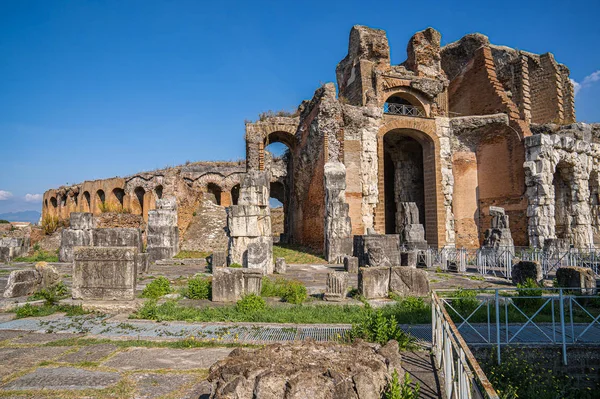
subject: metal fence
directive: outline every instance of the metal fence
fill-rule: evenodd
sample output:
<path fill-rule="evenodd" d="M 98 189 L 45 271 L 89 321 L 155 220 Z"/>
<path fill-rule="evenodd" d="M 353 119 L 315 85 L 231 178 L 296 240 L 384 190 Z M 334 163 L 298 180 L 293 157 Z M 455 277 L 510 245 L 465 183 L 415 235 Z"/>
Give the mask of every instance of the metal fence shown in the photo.
<path fill-rule="evenodd" d="M 517 258 L 523 260 L 540 261 L 545 279 L 555 274 L 557 269 L 564 266 L 577 266 L 591 268 L 596 276 L 600 277 L 600 248 L 573 248 L 567 251 L 544 251 L 540 249 L 524 247 L 508 247 L 472 249 L 460 248 L 433 248 L 429 247 L 421 257 L 428 267 L 439 267 L 444 271 L 458 271 L 463 272 L 470 271 L 485 275 L 491 274 L 499 277 L 510 278 L 514 259 Z"/>
<path fill-rule="evenodd" d="M 410 105 L 391 103 L 384 103 L 384 113 L 397 115 L 401 115 L 419 117 L 426 117 L 425 111 L 421 107 Z"/>
<path fill-rule="evenodd" d="M 464 289 L 458 291 L 436 290 L 436 299 L 445 310 L 451 315 L 457 326 L 455 331 L 470 344 L 497 347 L 498 364 L 501 360 L 501 348 L 512 345 L 554 345 L 562 347 L 563 363 L 567 365 L 567 345 L 600 345 L 600 297 L 594 295 L 593 289 L 573 290 L 558 288 L 504 288 L 500 289 L 476 290 Z"/>
<path fill-rule="evenodd" d="M 443 388 L 446 398 L 457 399 L 485 398 L 490 399 L 500 398 L 489 381 L 444 307 L 444 302 L 433 291 L 432 296 L 432 349 L 436 368 L 443 378 Z"/>

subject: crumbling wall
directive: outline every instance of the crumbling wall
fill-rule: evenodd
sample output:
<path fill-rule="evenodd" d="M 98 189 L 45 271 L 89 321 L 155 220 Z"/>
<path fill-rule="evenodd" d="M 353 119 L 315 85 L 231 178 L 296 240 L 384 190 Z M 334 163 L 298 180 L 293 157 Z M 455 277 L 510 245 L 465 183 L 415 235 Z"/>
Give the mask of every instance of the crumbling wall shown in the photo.
<path fill-rule="evenodd" d="M 590 206 L 590 176 L 600 170 L 600 145 L 597 140 L 600 135 L 600 125 L 579 123 L 563 127 L 552 125 L 533 126 L 534 135 L 525 139 L 526 159 L 524 166 L 526 178 L 528 206 L 527 210 L 529 239 L 531 245 L 543 248 L 546 240 L 559 239 L 578 248 L 588 247 L 593 244 L 593 224 Z"/>

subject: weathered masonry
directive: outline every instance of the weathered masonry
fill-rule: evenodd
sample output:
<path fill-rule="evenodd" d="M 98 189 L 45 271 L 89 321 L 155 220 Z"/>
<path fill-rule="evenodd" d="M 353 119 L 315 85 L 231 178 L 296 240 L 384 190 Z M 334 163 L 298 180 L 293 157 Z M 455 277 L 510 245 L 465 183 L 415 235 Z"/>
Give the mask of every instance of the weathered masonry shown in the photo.
<path fill-rule="evenodd" d="M 472 33 L 453 43 L 441 47 L 441 34 L 432 28 L 416 33 L 408 43 L 406 62 L 392 66 L 386 32 L 362 26 L 352 27 L 347 56 L 336 66 L 337 85 L 326 83 L 293 114 L 273 113 L 245 125 L 246 163 L 199 163 L 131 176 L 84 183 L 45 192 L 43 213 L 65 219 L 71 211 L 101 212 L 122 207 L 147 219 L 148 211 L 155 208 L 156 200 L 167 194 L 177 197 L 178 224 L 183 248 L 203 250 L 202 245 L 224 235 L 226 220 L 224 208 L 237 204 L 243 175 L 248 172 L 264 172 L 269 178 L 269 195 L 281 203 L 282 228 L 270 230 L 280 239 L 323 250 L 329 261 L 340 261 L 352 252 L 353 236 L 368 234 L 398 234 L 402 242 L 417 242 L 436 247 L 480 247 L 491 222 L 489 207 L 504 208 L 511 221 L 512 238 L 517 246 L 571 245 L 588 246 L 600 243 L 600 221 L 599 216 L 600 126 L 575 123 L 574 93 L 567 66 L 557 63 L 551 53 L 539 55 L 491 44 L 486 36 Z M 214 230 L 193 229 L 194 218 L 207 198 L 216 208 Z M 269 145 L 278 141 L 288 147 L 284 157 L 274 157 L 269 151 Z M 228 244 L 221 237 L 218 246 L 223 251 Z M 271 211 L 271 221 L 280 219 Z"/>

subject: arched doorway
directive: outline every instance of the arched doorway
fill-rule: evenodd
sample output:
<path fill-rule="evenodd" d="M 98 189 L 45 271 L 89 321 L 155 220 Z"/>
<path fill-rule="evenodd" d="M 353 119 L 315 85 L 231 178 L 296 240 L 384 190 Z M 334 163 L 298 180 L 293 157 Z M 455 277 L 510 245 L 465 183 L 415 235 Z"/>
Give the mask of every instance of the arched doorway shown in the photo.
<path fill-rule="evenodd" d="M 96 194 L 96 212 L 104 212 L 105 208 L 105 192 L 102 190 L 98 190 Z"/>
<path fill-rule="evenodd" d="M 553 177 L 554 197 L 554 213 L 555 235 L 557 239 L 561 239 L 571 243 L 571 232 L 575 223 L 573 216 L 573 205 L 575 193 L 571 190 L 571 186 L 570 182 L 573 181 L 573 166 L 564 162 L 560 162 L 556 167 Z"/>
<path fill-rule="evenodd" d="M 266 143 L 265 152 L 265 169 L 270 170 L 273 180 L 270 184 L 270 199 L 269 203 L 271 210 L 271 226 L 274 242 L 289 243 L 290 239 L 291 225 L 290 194 L 289 190 L 292 185 L 293 177 L 293 157 L 292 150 L 295 142 L 295 138 L 287 133 L 283 134 L 277 134 L 275 133 L 269 136 L 270 143 Z"/>
<path fill-rule="evenodd" d="M 120 210 L 123 210 L 124 206 L 125 192 L 122 188 L 116 188 L 112 190 L 113 195 L 115 204 L 117 204 Z"/>
<path fill-rule="evenodd" d="M 83 194 L 84 198 L 83 207 L 83 211 L 86 212 L 90 212 L 91 210 L 91 197 L 89 192 L 87 191 L 86 190 Z"/>
<path fill-rule="evenodd" d="M 132 200 L 132 210 L 131 208 L 132 213 L 139 215 L 144 215 L 144 201 L 145 193 L 146 193 L 144 188 L 140 186 L 139 186 L 134 189 L 134 197 Z"/>
<path fill-rule="evenodd" d="M 406 92 L 399 92 L 388 97 L 384 104 L 384 113 L 386 114 L 419 117 L 427 117 L 427 112 L 426 110 L 416 96 Z"/>
<path fill-rule="evenodd" d="M 207 188 L 206 198 L 210 201 L 217 205 L 221 205 L 221 199 L 222 189 L 217 184 L 213 183 L 208 183 Z"/>
<path fill-rule="evenodd" d="M 237 205 L 238 203 L 240 191 L 240 184 L 237 184 L 232 187 L 231 191 L 232 205 Z"/>

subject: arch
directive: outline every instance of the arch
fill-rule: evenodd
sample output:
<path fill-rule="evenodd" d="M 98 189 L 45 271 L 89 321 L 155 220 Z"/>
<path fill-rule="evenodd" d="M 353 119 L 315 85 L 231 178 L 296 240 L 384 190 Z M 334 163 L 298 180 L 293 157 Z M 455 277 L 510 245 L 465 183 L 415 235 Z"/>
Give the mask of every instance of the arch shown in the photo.
<path fill-rule="evenodd" d="M 269 133 L 265 136 L 264 143 L 265 147 L 273 143 L 281 143 L 287 146 L 291 151 L 295 149 L 296 143 L 296 139 L 295 134 L 285 131 L 273 131 L 275 132 Z"/>
<path fill-rule="evenodd" d="M 231 193 L 232 203 L 233 205 L 237 205 L 238 204 L 240 189 L 240 184 L 235 184 L 231 189 Z"/>
<path fill-rule="evenodd" d="M 220 186 L 214 183 L 209 183 L 207 184 L 206 193 L 207 194 L 206 198 L 217 205 L 221 205 L 221 201 L 222 191 L 223 191 Z"/>
<path fill-rule="evenodd" d="M 95 208 L 96 212 L 102 212 L 105 208 L 105 202 L 106 198 L 105 197 L 105 193 L 103 190 L 99 189 L 96 193 L 96 204 Z"/>
<path fill-rule="evenodd" d="M 117 187 L 112 190 L 112 192 L 114 199 L 121 207 L 122 209 L 124 206 L 125 192 L 123 188 Z"/>
<path fill-rule="evenodd" d="M 134 194 L 132 200 L 132 205 L 131 209 L 132 213 L 140 215 L 144 215 L 144 200 L 145 194 L 146 192 L 144 188 L 140 186 L 139 186 L 134 189 Z"/>
<path fill-rule="evenodd" d="M 163 187 L 162 185 L 158 185 L 157 187 L 156 185 L 154 192 L 155 190 L 156 199 L 162 199 L 163 193 Z"/>
<path fill-rule="evenodd" d="M 388 114 L 418 117 L 428 117 L 429 113 L 429 104 L 417 95 L 414 91 L 410 91 L 406 89 L 402 90 L 397 89 L 394 91 L 386 94 L 386 98 L 383 105 L 384 109 L 384 113 Z"/>
<path fill-rule="evenodd" d="M 574 178 L 574 166 L 562 160 L 556 165 L 553 175 L 553 179 L 552 183 L 554 191 L 554 232 L 557 239 L 565 240 L 572 244 L 571 233 L 576 221 L 574 217 L 573 206 L 576 199 L 576 194 L 571 187 L 571 183 Z"/>
<path fill-rule="evenodd" d="M 60 205 L 61 207 L 65 207 L 67 203 L 67 194 L 63 194 L 62 196 L 61 194 L 60 201 Z"/>
<path fill-rule="evenodd" d="M 83 194 L 84 199 L 83 206 L 83 211 L 85 212 L 89 212 L 91 208 L 91 197 L 89 192 L 87 191 L 86 190 Z"/>
<path fill-rule="evenodd" d="M 50 202 L 53 208 L 57 208 L 58 205 L 56 197 L 51 197 L 50 200 Z"/>
<path fill-rule="evenodd" d="M 446 225 L 453 225 L 453 216 L 451 207 L 452 201 L 451 194 L 447 194 L 450 198 L 445 197 L 442 190 L 442 163 L 439 152 L 439 139 L 436 132 L 435 120 L 422 118 L 390 118 L 378 131 L 378 166 L 377 170 L 378 180 L 378 200 L 373 217 L 375 230 L 381 234 L 385 234 L 386 230 L 385 216 L 386 212 L 385 171 L 384 173 L 385 160 L 384 139 L 386 134 L 392 131 L 398 131 L 404 136 L 413 139 L 420 144 L 423 150 L 423 186 L 425 202 L 425 222 L 424 226 L 426 233 L 425 238 L 430 246 L 439 247 L 454 244 L 453 235 L 446 232 Z"/>
<path fill-rule="evenodd" d="M 73 201 L 75 205 L 76 206 L 77 206 L 79 202 L 78 201 L 79 192 L 74 192 L 73 195 Z"/>

